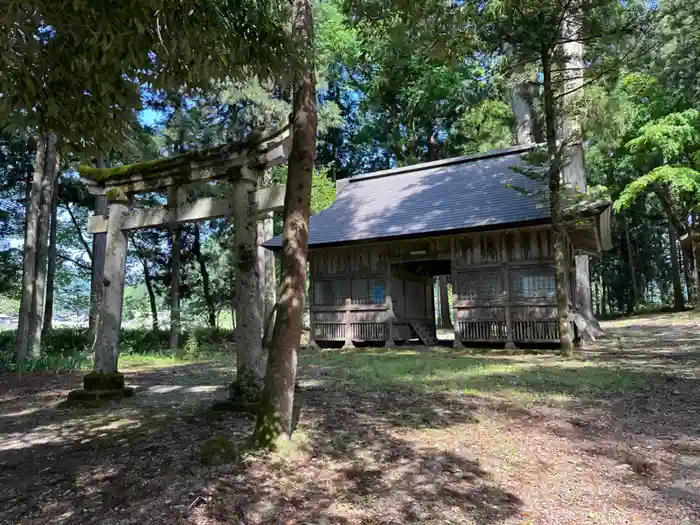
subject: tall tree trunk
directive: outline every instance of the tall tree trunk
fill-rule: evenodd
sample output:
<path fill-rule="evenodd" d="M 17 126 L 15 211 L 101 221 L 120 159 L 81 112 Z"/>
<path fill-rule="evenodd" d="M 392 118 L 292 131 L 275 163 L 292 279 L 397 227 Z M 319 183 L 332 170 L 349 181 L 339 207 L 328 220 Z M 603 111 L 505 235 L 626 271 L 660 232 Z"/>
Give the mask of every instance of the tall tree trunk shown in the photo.
<path fill-rule="evenodd" d="M 152 326 L 152 331 L 156 333 L 159 329 L 157 305 L 155 294 L 153 289 L 152 278 L 149 271 L 147 260 L 141 257 L 142 268 L 143 266 L 144 278 L 145 284 L 149 298 L 149 303 L 151 312 Z"/>
<path fill-rule="evenodd" d="M 700 306 L 700 245 L 697 241 L 693 240 L 692 243 L 693 254 L 692 255 L 693 265 L 692 269 L 693 269 L 694 296 L 696 300 L 695 304 L 696 308 Z"/>
<path fill-rule="evenodd" d="M 37 244 L 41 203 L 42 184 L 46 171 L 48 143 L 53 140 L 55 145 L 55 136 L 47 134 L 42 136 L 38 140 L 34 166 L 34 171 L 26 207 L 26 218 L 23 255 L 23 267 L 22 290 L 19 313 L 16 354 L 16 361 L 21 364 L 27 358 L 29 353 L 30 331 L 32 323 L 32 307 L 36 274 L 37 250 Z"/>
<path fill-rule="evenodd" d="M 581 37 L 578 32 L 581 25 L 574 15 L 569 15 L 562 23 L 562 38 L 569 41 L 561 45 L 565 61 L 564 86 L 565 95 L 562 99 L 561 118 L 561 138 L 566 144 L 566 158 L 562 167 L 562 176 L 564 184 L 582 193 L 587 192 L 587 181 L 585 169 L 582 129 L 579 117 L 583 94 L 583 76 L 585 65 L 583 58 L 584 52 L 582 41 L 576 39 Z M 593 312 L 590 292 L 591 286 L 588 254 L 575 255 L 575 310 L 585 319 L 589 332 L 596 337 L 602 335 L 603 331 Z"/>
<path fill-rule="evenodd" d="M 20 306 L 20 320 L 18 332 L 17 362 L 21 362 L 29 355 L 39 358 L 44 314 L 44 297 L 46 285 L 49 232 L 56 173 L 58 169 L 57 140 L 55 133 L 44 134 L 38 146 L 35 164 L 35 171 L 27 209 L 27 223 L 25 236 L 23 290 Z"/>
<path fill-rule="evenodd" d="M 630 272 L 634 304 L 635 306 L 639 304 L 639 295 L 637 279 L 634 261 L 634 257 L 630 234 L 628 221 L 626 219 L 625 215 L 621 215 L 621 220 L 622 220 L 625 233 L 625 239 L 627 251 L 628 261 Z"/>
<path fill-rule="evenodd" d="M 530 144 L 536 142 L 535 137 L 536 133 L 537 121 L 534 108 L 533 94 L 525 74 L 525 69 L 523 64 L 519 64 L 514 67 L 513 74 L 514 84 L 510 90 L 511 106 L 515 120 L 515 136 L 516 144 L 521 145 Z M 508 45 L 504 47 L 504 53 L 508 56 L 512 55 L 513 47 Z"/>
<path fill-rule="evenodd" d="M 45 308 L 44 313 L 44 323 L 42 329 L 44 335 L 52 332 L 52 324 L 54 305 L 54 292 L 56 269 L 57 245 L 56 247 L 57 229 L 57 217 L 58 191 L 59 183 L 57 179 L 56 184 L 56 188 L 53 195 L 51 206 L 48 261 Z"/>
<path fill-rule="evenodd" d="M 569 274 L 564 226 L 561 219 L 561 204 L 560 200 L 561 184 L 561 161 L 557 143 L 556 128 L 556 110 L 551 71 L 551 65 L 549 53 L 545 50 L 541 56 L 543 75 L 546 142 L 549 160 L 548 181 L 553 240 L 554 261 L 556 284 L 556 294 L 559 328 L 561 353 L 565 356 L 573 356 L 573 342 L 571 333 L 567 291 Z"/>
<path fill-rule="evenodd" d="M 170 307 L 170 349 L 180 349 L 181 314 L 180 309 L 180 290 L 181 268 L 180 259 L 181 261 L 181 228 L 175 225 L 171 230 L 171 275 L 170 298 L 171 302 Z"/>
<path fill-rule="evenodd" d="M 689 252 L 680 246 L 679 247 L 679 251 L 683 266 L 686 295 L 688 303 L 692 303 L 694 300 L 693 292 L 694 282 L 692 278 L 691 271 L 691 266 L 689 260 Z"/>
<path fill-rule="evenodd" d="M 90 339 L 94 339 L 104 286 L 103 280 L 107 237 L 106 233 L 93 234 L 92 242 L 91 269 L 91 290 L 88 331 Z M 95 215 L 107 215 L 107 200 L 106 195 L 96 195 L 94 202 L 94 211 Z M 104 168 L 105 164 L 103 158 L 98 158 L 96 164 L 98 168 Z"/>
<path fill-rule="evenodd" d="M 672 270 L 672 277 L 674 297 L 674 310 L 679 311 L 684 310 L 684 300 L 681 283 L 680 268 L 678 257 L 677 240 L 677 235 L 674 226 L 669 223 L 669 246 L 671 258 Z"/>
<path fill-rule="evenodd" d="M 212 295 L 211 296 L 210 277 L 206 265 L 206 261 L 201 251 L 201 242 L 199 225 L 195 223 L 194 230 L 195 237 L 194 238 L 193 252 L 198 262 L 199 267 L 202 280 L 203 294 L 208 314 L 208 323 L 211 328 L 216 328 L 216 311 Z"/>
<path fill-rule="evenodd" d="M 199 229 L 199 224 L 194 224 L 194 245 L 192 246 L 192 250 L 199 266 L 199 272 L 202 277 L 202 293 L 204 296 L 204 302 L 207 306 L 207 320 L 211 328 L 216 328 L 216 309 L 214 305 L 214 299 L 211 295 L 211 286 L 209 278 L 209 270 L 207 270 L 207 262 L 202 254 L 202 246 L 201 237 Z"/>
<path fill-rule="evenodd" d="M 312 177 L 316 148 L 317 119 L 316 100 L 316 82 L 313 58 L 313 8 L 311 0 L 293 0 L 293 34 L 300 42 L 306 59 L 305 67 L 295 72 L 292 120 L 293 132 L 293 142 L 289 158 L 284 211 L 283 247 L 281 259 L 281 285 L 277 316 L 270 346 L 267 372 L 254 437 L 258 445 L 270 447 L 280 435 L 291 436 L 298 347 L 300 343 L 305 295 L 308 247 L 308 223 L 310 207 Z"/>
<path fill-rule="evenodd" d="M 605 281 L 604 281 L 601 276 L 602 293 L 601 306 L 603 315 L 607 314 L 609 310 L 607 307 L 608 295 L 608 290 Z"/>
<path fill-rule="evenodd" d="M 47 285 L 48 262 L 50 229 L 54 195 L 59 165 L 56 140 L 54 134 L 54 140 L 49 142 L 47 148 L 47 158 L 45 175 L 42 181 L 41 202 L 37 240 L 37 257 L 34 294 L 32 305 L 32 324 L 30 328 L 30 341 L 29 348 L 31 355 L 38 357 L 41 353 L 41 338 L 45 312 L 44 308 Z"/>
<path fill-rule="evenodd" d="M 516 144 L 521 145 L 530 144 L 535 142 L 535 128 L 537 124 L 535 114 L 531 89 L 523 77 L 524 73 L 524 69 L 521 65 L 515 72 L 518 82 L 511 90 L 511 105 L 516 123 L 515 136 L 516 140 Z"/>
<path fill-rule="evenodd" d="M 442 275 L 438 277 L 440 308 L 440 326 L 444 329 L 453 329 L 453 324 L 450 318 L 450 309 L 448 293 L 448 280 L 446 275 Z"/>
<path fill-rule="evenodd" d="M 436 136 L 434 131 L 434 127 L 431 122 L 431 125 L 427 129 L 427 134 L 428 138 L 427 145 L 427 157 L 428 161 L 438 160 L 439 154 L 438 150 L 438 146 Z"/>

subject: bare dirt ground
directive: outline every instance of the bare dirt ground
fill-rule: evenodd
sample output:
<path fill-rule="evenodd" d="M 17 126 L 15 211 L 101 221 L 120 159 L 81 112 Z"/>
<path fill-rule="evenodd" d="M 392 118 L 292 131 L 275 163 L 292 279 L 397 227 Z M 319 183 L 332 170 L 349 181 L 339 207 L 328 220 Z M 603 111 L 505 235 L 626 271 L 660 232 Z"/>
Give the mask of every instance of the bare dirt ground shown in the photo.
<path fill-rule="evenodd" d="M 138 392 L 135 398 L 98 408 L 60 408 L 59 404 L 80 382 L 79 375 L 0 376 L 0 524 L 9 524 L 339 524 L 636 524 L 675 525 L 700 523 L 700 350 L 695 343 L 700 317 L 691 313 L 630 319 L 604 324 L 609 336 L 587 349 L 581 360 L 564 362 L 554 355 L 458 355 L 444 349 L 377 353 L 310 353 L 302 356 L 303 409 L 295 443 L 272 455 L 252 454 L 214 466 L 202 461 L 202 444 L 218 435 L 240 444 L 251 430 L 250 420 L 213 414 L 207 409 L 233 375 L 229 365 L 217 362 L 125 371 Z"/>

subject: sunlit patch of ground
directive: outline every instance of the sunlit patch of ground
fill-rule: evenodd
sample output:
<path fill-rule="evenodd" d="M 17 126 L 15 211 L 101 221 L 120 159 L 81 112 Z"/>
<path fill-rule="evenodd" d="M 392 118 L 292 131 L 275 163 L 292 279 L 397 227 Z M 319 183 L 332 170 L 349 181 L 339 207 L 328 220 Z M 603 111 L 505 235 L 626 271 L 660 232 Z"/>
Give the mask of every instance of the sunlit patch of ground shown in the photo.
<path fill-rule="evenodd" d="M 412 348 L 303 351 L 299 363 L 304 408 L 294 441 L 275 454 L 251 454 L 214 466 L 202 462 L 202 445 L 212 438 L 229 440 L 238 447 L 251 431 L 251 421 L 207 411 L 213 400 L 224 395 L 233 375 L 233 359 L 205 356 L 191 363 L 169 358 L 124 357 L 122 367 L 138 394 L 132 399 L 93 408 L 57 408 L 69 390 L 80 385 L 80 375 L 44 374 L 0 377 L 0 523 L 34 524 L 222 524 L 226 523 L 403 524 L 693 524 L 700 523 L 700 390 L 695 339 L 699 319 L 694 313 L 617 320 L 605 324 L 609 336 L 588 348 L 579 358 L 565 361 L 552 353 L 524 355 Z"/>

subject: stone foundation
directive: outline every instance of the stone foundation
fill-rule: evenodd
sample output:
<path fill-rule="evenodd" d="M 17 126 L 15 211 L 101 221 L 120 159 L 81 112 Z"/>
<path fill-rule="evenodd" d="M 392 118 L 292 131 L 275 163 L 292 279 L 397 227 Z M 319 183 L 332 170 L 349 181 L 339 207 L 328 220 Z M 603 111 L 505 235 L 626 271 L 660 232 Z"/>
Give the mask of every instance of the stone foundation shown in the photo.
<path fill-rule="evenodd" d="M 124 374 L 117 372 L 112 373 L 94 372 L 90 372 L 84 376 L 83 385 L 85 391 L 105 391 L 120 390 L 124 389 L 125 385 Z"/>
<path fill-rule="evenodd" d="M 68 401 L 90 401 L 114 399 L 119 399 L 133 396 L 135 392 L 134 388 L 125 386 L 124 375 L 118 372 L 113 373 L 91 372 L 84 376 L 83 385 L 83 389 L 74 390 L 68 393 Z"/>

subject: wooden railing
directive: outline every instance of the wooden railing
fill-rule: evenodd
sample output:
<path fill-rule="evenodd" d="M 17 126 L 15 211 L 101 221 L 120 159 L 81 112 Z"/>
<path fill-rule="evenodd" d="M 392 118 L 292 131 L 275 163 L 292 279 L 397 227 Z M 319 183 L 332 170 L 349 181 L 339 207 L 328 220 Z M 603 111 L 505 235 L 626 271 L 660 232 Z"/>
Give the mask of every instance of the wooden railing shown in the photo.
<path fill-rule="evenodd" d="M 314 334 L 313 332 L 314 339 L 322 341 L 345 341 L 346 329 L 345 324 L 335 323 L 315 323 L 314 328 Z"/>
<path fill-rule="evenodd" d="M 351 339 L 354 341 L 384 341 L 386 338 L 386 323 L 351 323 Z"/>
<path fill-rule="evenodd" d="M 506 323 L 502 321 L 460 321 L 459 326 L 461 340 L 466 341 L 482 342 L 499 341 L 505 341 L 507 337 L 506 327 Z"/>
<path fill-rule="evenodd" d="M 558 321 L 554 320 L 542 320 L 538 321 L 512 321 L 513 336 L 513 340 L 517 342 L 544 342 L 555 341 L 559 339 L 559 330 Z"/>

